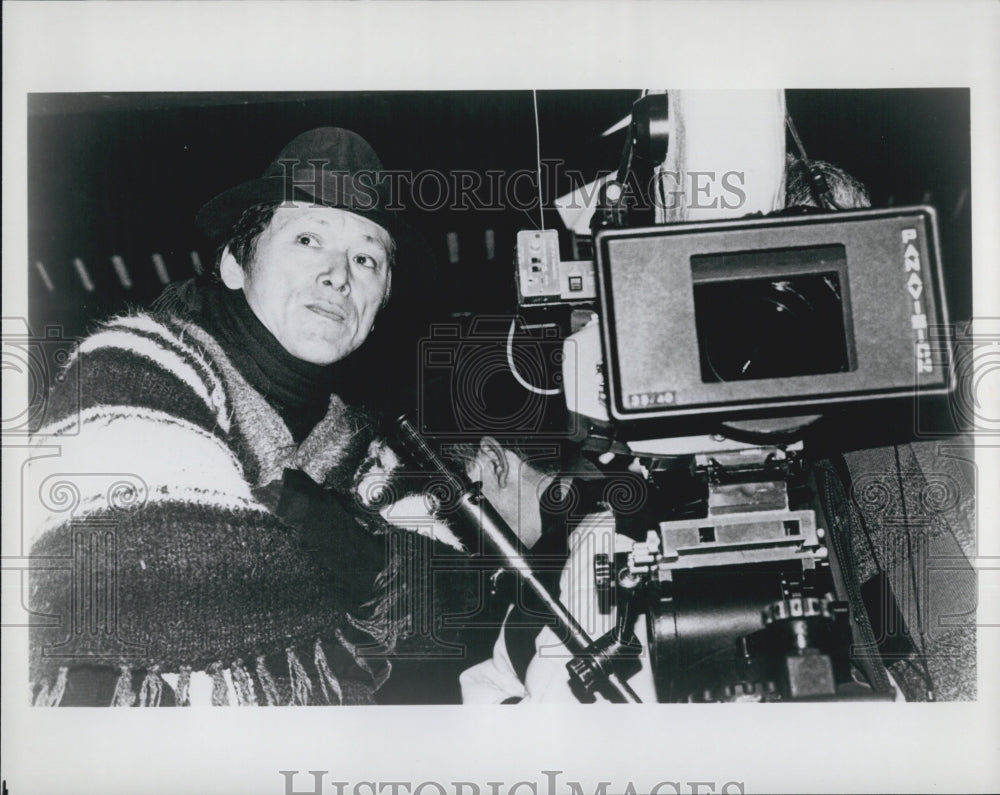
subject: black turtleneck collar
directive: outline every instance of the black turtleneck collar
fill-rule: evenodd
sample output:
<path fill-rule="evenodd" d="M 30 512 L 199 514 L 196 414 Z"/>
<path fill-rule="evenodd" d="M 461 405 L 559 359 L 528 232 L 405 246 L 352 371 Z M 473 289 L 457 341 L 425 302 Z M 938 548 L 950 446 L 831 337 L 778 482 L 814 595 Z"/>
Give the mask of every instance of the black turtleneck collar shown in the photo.
<path fill-rule="evenodd" d="M 169 308 L 181 309 L 180 314 L 188 314 L 217 340 L 238 370 L 253 388 L 260 392 L 288 426 L 296 443 L 301 442 L 326 413 L 336 380 L 337 364 L 318 365 L 303 361 L 291 355 L 259 320 L 247 302 L 243 290 L 231 290 L 219 283 L 199 284 Z"/>

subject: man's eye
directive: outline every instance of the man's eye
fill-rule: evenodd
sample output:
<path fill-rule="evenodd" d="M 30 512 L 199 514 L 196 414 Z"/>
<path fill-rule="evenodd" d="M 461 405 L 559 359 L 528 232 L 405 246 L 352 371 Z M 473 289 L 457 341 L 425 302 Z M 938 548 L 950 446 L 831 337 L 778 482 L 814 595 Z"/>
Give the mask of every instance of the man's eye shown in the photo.
<path fill-rule="evenodd" d="M 378 267 L 378 261 L 374 258 L 365 254 L 356 254 L 353 259 L 355 263 L 363 267 L 374 269 Z"/>
<path fill-rule="evenodd" d="M 297 242 L 301 245 L 307 246 L 311 246 L 318 245 L 318 239 L 314 235 L 310 234 L 300 234 L 297 238 Z"/>

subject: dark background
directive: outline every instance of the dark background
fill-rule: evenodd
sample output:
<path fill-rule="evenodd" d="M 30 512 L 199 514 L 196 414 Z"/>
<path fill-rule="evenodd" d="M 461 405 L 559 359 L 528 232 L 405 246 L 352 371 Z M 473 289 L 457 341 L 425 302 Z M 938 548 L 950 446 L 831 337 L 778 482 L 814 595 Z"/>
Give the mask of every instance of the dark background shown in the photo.
<path fill-rule="evenodd" d="M 193 251 L 207 268 L 215 258 L 212 246 L 193 226 L 197 208 L 220 191 L 260 174 L 281 148 L 297 134 L 316 126 L 339 125 L 365 136 L 389 169 L 456 171 L 536 169 L 536 144 L 532 93 L 527 91 L 485 92 L 272 93 L 33 94 L 28 102 L 30 324 L 35 333 L 56 324 L 67 337 L 81 335 L 104 315 L 150 301 L 164 286 L 153 267 L 153 254 L 161 255 L 171 281 L 194 275 Z M 949 304 L 953 321 L 971 315 L 971 273 L 969 92 L 965 89 L 837 90 L 787 90 L 787 103 L 809 156 L 838 164 L 867 184 L 875 207 L 928 203 L 938 209 Z M 460 313 L 505 313 L 516 309 L 512 258 L 516 230 L 538 227 L 538 213 L 509 208 L 484 210 L 407 210 L 408 221 L 425 235 L 429 257 L 399 268 L 393 279 L 408 313 L 379 321 L 383 343 L 390 333 L 401 362 L 413 362 L 420 323 Z M 590 178 L 617 165 L 625 132 L 602 138 L 601 133 L 628 113 L 639 90 L 541 92 L 537 95 L 542 158 L 557 158 Z M 113 254 L 122 257 L 134 285 L 125 289 L 111 265 Z M 86 291 L 72 263 L 78 257 L 95 285 Z M 572 187 L 565 179 L 545 191 L 545 203 Z M 546 209 L 546 227 L 561 227 L 555 210 Z M 491 256 L 485 243 L 487 230 L 493 230 L 495 246 Z M 448 234 L 457 235 L 458 252 L 449 251 Z"/>

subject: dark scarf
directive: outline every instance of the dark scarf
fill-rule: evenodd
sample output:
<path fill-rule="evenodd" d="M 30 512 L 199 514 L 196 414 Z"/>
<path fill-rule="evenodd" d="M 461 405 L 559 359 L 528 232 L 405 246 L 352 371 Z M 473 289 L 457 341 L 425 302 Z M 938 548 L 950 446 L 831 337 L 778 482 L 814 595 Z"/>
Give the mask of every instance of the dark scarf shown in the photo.
<path fill-rule="evenodd" d="M 243 290 L 231 290 L 218 283 L 191 281 L 172 284 L 158 300 L 154 307 L 194 320 L 216 339 L 232 362 L 251 386 L 261 394 L 278 413 L 289 428 L 296 443 L 300 443 L 326 414 L 339 370 L 338 364 L 318 365 L 303 361 L 289 354 L 257 317 L 247 302 Z"/>

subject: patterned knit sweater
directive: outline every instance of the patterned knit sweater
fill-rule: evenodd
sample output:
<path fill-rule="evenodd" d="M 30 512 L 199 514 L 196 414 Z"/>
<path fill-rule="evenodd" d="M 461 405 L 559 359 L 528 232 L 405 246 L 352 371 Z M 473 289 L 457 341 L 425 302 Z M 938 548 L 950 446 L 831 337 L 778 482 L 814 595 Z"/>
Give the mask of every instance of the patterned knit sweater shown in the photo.
<path fill-rule="evenodd" d="M 33 535 L 29 606 L 36 618 L 30 640 L 33 700 L 36 705 L 191 703 L 198 688 L 212 704 L 290 704 L 367 702 L 389 673 L 384 653 L 393 640 L 386 526 L 377 513 L 364 511 L 351 492 L 352 475 L 368 452 L 372 434 L 366 418 L 333 395 L 327 415 L 302 444 L 327 452 L 327 482 L 341 487 L 324 489 L 292 467 L 298 447 L 278 413 L 243 378 L 216 340 L 196 323 L 171 316 L 142 313 L 115 318 L 83 341 L 65 369 L 47 405 L 46 424 L 35 437 L 27 494 L 38 494 L 34 505 L 26 506 Z M 110 686 L 93 672 L 113 672 Z"/>

